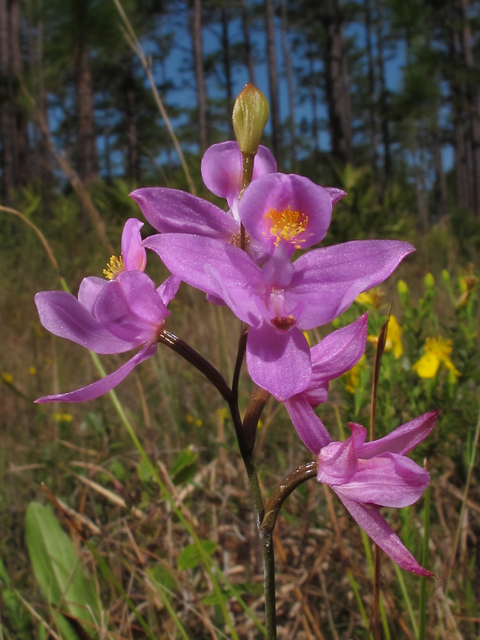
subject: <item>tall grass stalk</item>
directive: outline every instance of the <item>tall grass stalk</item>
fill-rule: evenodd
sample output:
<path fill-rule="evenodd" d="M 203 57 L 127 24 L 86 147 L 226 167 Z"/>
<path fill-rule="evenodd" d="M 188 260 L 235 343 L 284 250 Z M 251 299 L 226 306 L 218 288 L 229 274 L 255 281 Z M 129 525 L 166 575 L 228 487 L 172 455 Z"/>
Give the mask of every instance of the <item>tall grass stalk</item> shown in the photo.
<path fill-rule="evenodd" d="M 422 557 L 422 566 L 427 569 L 428 563 L 429 540 L 430 536 L 430 487 L 428 487 L 425 493 L 424 506 L 424 531 Z M 420 582 L 419 607 L 419 619 L 418 640 L 425 640 L 426 632 L 426 607 L 427 603 L 426 586 L 426 577 L 421 575 Z"/>
<path fill-rule="evenodd" d="M 418 628 L 413 609 L 412 603 L 407 590 L 403 576 L 402 571 L 395 562 L 394 567 L 402 595 L 404 601 L 409 615 L 412 626 L 413 632 L 416 637 L 418 633 Z M 426 566 L 423 563 L 422 561 L 422 566 Z"/>

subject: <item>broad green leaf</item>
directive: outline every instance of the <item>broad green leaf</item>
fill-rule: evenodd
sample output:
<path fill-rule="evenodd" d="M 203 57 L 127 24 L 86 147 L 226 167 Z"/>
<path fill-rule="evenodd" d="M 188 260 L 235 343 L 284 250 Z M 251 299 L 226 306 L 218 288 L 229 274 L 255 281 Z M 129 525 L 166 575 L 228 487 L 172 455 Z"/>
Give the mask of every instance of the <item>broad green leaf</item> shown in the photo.
<path fill-rule="evenodd" d="M 188 482 L 195 474 L 197 470 L 197 461 L 198 455 L 193 446 L 189 446 L 188 448 L 181 452 L 170 469 L 170 475 L 174 484 L 176 485 Z"/>
<path fill-rule="evenodd" d="M 97 596 L 93 580 L 87 577 L 85 573 L 69 537 L 63 530 L 51 510 L 39 503 L 31 502 L 27 510 L 26 519 L 26 540 L 35 576 L 49 603 L 54 607 L 60 603 L 60 609 L 64 609 L 80 620 L 84 620 L 89 623 L 93 622 L 92 617 L 86 606 L 90 607 L 97 621 L 100 619 Z"/>
<path fill-rule="evenodd" d="M 177 564 L 179 570 L 191 569 L 197 566 L 201 562 L 202 558 L 200 551 L 195 543 L 193 543 L 184 548 L 178 557 Z M 200 543 L 205 553 L 210 556 L 215 552 L 217 546 L 215 542 L 208 540 L 202 540 Z"/>

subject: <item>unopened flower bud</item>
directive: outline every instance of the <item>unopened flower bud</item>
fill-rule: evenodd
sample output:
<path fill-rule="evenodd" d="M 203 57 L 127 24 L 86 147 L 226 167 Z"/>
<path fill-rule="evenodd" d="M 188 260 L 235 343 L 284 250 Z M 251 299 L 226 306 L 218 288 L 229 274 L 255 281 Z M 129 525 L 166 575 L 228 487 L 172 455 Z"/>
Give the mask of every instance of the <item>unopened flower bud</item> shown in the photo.
<path fill-rule="evenodd" d="M 443 269 L 441 273 L 442 281 L 446 284 L 448 284 L 450 281 L 450 276 L 449 272 L 445 269 Z"/>
<path fill-rule="evenodd" d="M 240 150 L 244 154 L 255 155 L 258 149 L 263 131 L 269 116 L 269 104 L 264 94 L 251 83 L 247 83 L 242 91 L 237 97 L 233 109 L 232 119 L 233 125 Z"/>
<path fill-rule="evenodd" d="M 433 276 L 431 273 L 427 273 L 425 276 L 424 281 L 425 287 L 428 288 L 433 288 L 435 284 L 435 281 Z"/>

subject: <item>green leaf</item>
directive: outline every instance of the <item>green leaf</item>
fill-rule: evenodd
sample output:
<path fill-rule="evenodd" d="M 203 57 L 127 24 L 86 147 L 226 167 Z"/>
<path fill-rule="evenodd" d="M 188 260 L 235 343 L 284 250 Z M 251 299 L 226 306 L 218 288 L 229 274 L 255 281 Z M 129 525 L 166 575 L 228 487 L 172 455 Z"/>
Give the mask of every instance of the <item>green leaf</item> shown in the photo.
<path fill-rule="evenodd" d="M 191 569 L 197 566 L 201 562 L 202 558 L 200 551 L 194 542 L 183 549 L 178 558 L 177 565 L 179 570 Z M 216 543 L 210 540 L 202 540 L 200 543 L 202 548 L 207 555 L 211 556 L 215 551 L 217 546 Z"/>
<path fill-rule="evenodd" d="M 194 447 L 191 445 L 181 452 L 170 470 L 170 476 L 172 479 L 174 485 L 186 483 L 193 478 L 197 471 L 197 461 L 198 455 Z"/>
<path fill-rule="evenodd" d="M 60 609 L 64 609 L 80 620 L 84 620 L 89 623 L 94 622 L 87 606 L 91 609 L 96 620 L 100 620 L 97 595 L 93 580 L 87 577 L 85 573 L 69 537 L 62 529 L 59 523 L 50 509 L 37 502 L 31 502 L 27 510 L 26 517 L 26 541 L 35 576 L 49 603 L 54 606 L 60 604 Z"/>
<path fill-rule="evenodd" d="M 176 485 L 186 483 L 193 478 L 197 470 L 197 461 L 198 455 L 194 447 L 192 445 L 180 453 L 170 470 L 170 475 L 174 484 Z"/>

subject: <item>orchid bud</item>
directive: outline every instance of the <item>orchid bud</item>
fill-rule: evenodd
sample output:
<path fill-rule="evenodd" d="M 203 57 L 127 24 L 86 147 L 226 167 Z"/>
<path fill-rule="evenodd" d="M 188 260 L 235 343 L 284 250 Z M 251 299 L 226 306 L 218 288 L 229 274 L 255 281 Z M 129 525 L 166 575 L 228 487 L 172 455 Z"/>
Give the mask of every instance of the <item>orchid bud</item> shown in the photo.
<path fill-rule="evenodd" d="M 242 91 L 237 97 L 233 109 L 232 119 L 233 125 L 240 150 L 244 154 L 255 155 L 258 149 L 263 131 L 269 116 L 269 107 L 268 102 L 264 94 L 251 83 L 247 83 Z"/>

